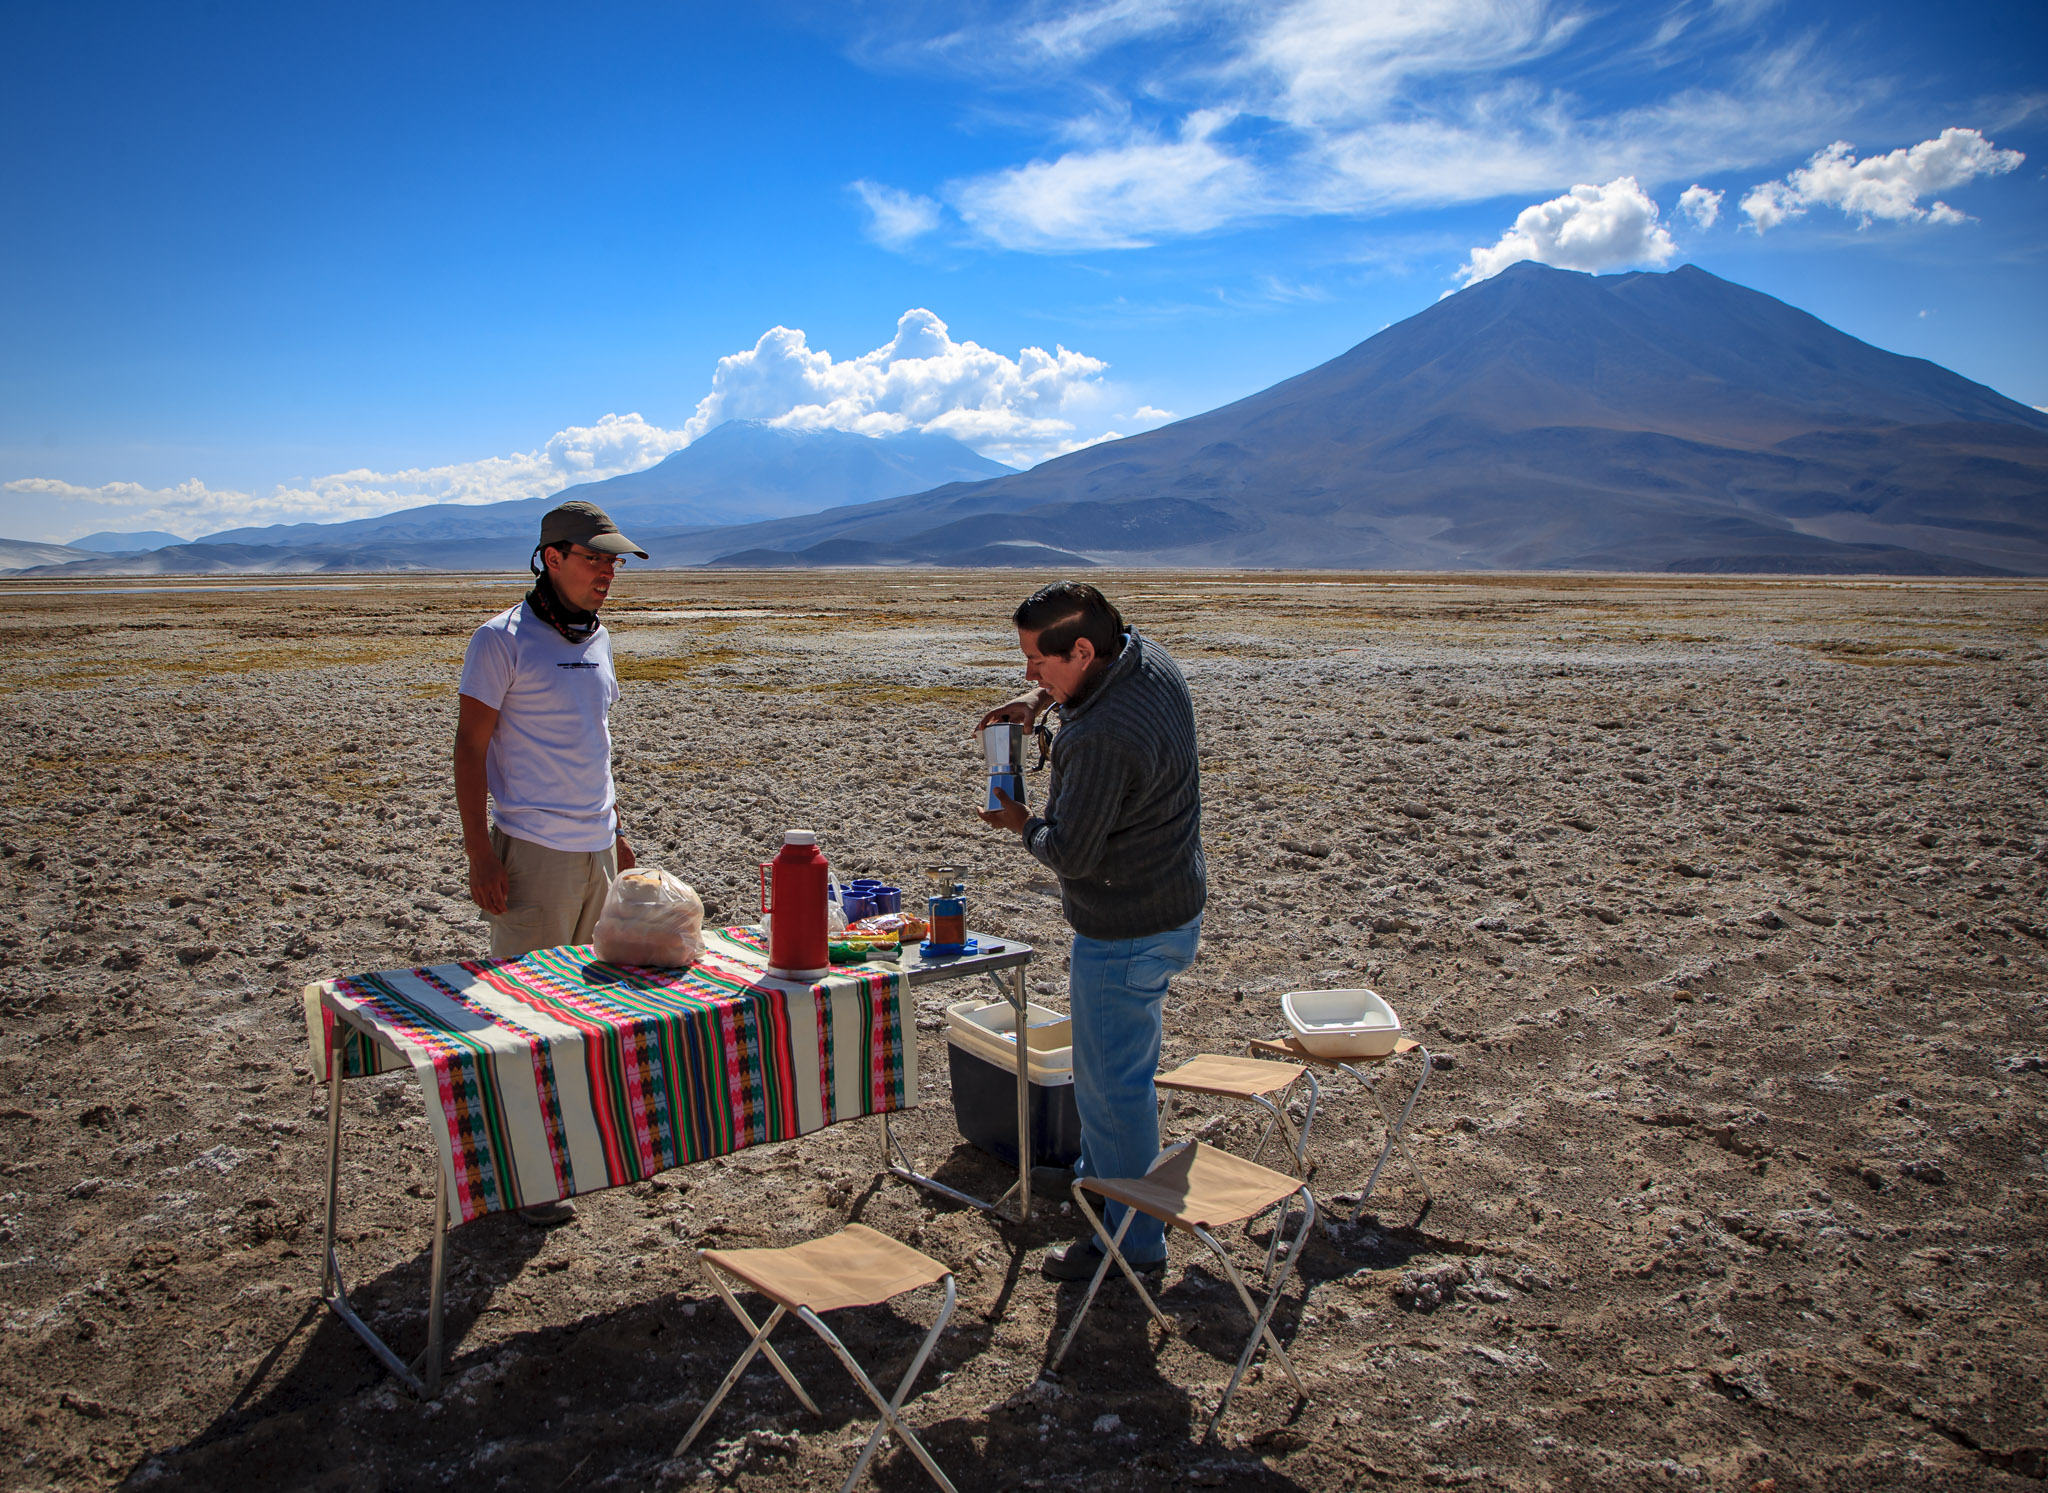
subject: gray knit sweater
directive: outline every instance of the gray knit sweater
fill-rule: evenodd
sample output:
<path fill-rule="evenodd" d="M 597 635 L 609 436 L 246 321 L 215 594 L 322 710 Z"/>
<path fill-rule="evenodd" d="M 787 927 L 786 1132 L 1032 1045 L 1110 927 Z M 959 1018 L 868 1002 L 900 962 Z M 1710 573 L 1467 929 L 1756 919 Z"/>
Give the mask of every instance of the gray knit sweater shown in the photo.
<path fill-rule="evenodd" d="M 1169 654 L 1133 631 L 1105 674 L 1082 699 L 1061 707 L 1062 726 L 1052 746 L 1050 782 L 1042 816 L 1030 817 L 1022 831 L 1026 849 L 1059 877 L 1065 917 L 1078 934 L 1104 940 L 1152 936 L 1182 925 L 1201 912 L 1206 901 L 1206 869 L 1200 834 L 1199 765 L 1192 702 L 1185 680 Z"/>

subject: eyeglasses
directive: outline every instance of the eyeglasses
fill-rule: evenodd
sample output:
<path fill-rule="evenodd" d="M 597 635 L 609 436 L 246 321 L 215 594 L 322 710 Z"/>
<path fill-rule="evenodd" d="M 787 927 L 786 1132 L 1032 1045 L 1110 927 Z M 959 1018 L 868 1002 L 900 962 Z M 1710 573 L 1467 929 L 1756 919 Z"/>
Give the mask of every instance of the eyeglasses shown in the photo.
<path fill-rule="evenodd" d="M 572 543 L 569 547 L 569 553 L 597 569 L 615 569 L 626 564 L 627 557 L 623 555 L 604 554 L 586 549 Z"/>

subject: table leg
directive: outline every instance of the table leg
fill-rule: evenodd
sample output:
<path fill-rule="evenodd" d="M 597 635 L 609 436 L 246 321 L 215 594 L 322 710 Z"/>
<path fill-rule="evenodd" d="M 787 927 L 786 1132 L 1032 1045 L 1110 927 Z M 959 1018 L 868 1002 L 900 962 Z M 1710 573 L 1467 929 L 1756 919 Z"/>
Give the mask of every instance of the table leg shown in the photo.
<path fill-rule="evenodd" d="M 886 1172 L 982 1210 L 996 1212 L 1000 1206 L 969 1195 L 918 1171 L 910 1155 L 893 1132 L 890 1112 L 884 1110 L 881 1115 L 882 1161 Z M 913 1073 L 912 1082 L 918 1081 Z"/>
<path fill-rule="evenodd" d="M 432 1248 L 428 1343 L 420 1370 L 426 1399 L 438 1397 L 443 1361 L 443 1333 L 446 1251 L 448 1228 L 448 1199 L 445 1173 L 438 1181 L 433 1244 Z"/>
<path fill-rule="evenodd" d="M 440 1377 L 441 1305 L 447 1210 L 445 1177 L 438 1193 L 431 1296 L 428 1352 L 421 1357 L 429 1377 L 423 1381 L 357 1314 L 349 1301 L 339 1261 L 336 1235 L 341 1134 L 343 1059 L 340 1040 L 330 1042 L 328 1094 L 329 1116 L 328 1180 L 320 1286 L 320 1299 L 367 1345 L 380 1362 L 412 1392 L 428 1399 L 437 1395 Z"/>
<path fill-rule="evenodd" d="M 340 1041 L 330 1040 L 328 1050 L 328 1104 L 329 1140 L 327 1164 L 327 1185 L 320 1292 L 324 1301 L 341 1290 L 335 1251 L 341 1123 L 341 1091 L 344 1063 Z"/>
<path fill-rule="evenodd" d="M 1028 1221 L 1031 1214 L 1031 1188 L 1030 1177 L 1032 1163 L 1029 1122 L 1028 1017 L 1024 966 L 1019 965 L 1012 968 L 1009 996 L 1015 1015 L 1017 1082 L 1017 1127 L 1019 1158 L 1019 1198 L 1018 1221 Z"/>
<path fill-rule="evenodd" d="M 919 1172 L 891 1129 L 889 1113 L 883 1112 L 881 1137 L 884 1169 L 889 1173 L 969 1205 L 1001 1216 L 1012 1198 L 1019 1200 L 1014 1221 L 1029 1220 L 1031 1207 L 1031 1160 L 1029 1118 L 1028 1013 L 1025 965 L 1011 966 L 1007 982 L 1000 971 L 984 972 L 1013 1008 L 1016 1036 L 1014 1057 L 1017 1092 L 1018 1180 L 993 1202 L 976 1198 Z"/>

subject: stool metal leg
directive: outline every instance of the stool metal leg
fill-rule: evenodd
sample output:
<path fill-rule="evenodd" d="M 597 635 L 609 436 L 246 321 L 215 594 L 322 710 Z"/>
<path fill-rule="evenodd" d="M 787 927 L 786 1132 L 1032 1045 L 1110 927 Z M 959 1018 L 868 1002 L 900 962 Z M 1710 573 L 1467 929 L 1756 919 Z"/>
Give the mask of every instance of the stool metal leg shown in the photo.
<path fill-rule="evenodd" d="M 1320 1085 L 1312 1069 L 1304 1069 L 1302 1073 L 1275 1101 L 1262 1095 L 1244 1096 L 1268 1112 L 1268 1122 L 1248 1159 L 1258 1162 L 1276 1129 L 1280 1131 L 1283 1143 L 1291 1153 L 1291 1167 L 1297 1177 L 1307 1177 L 1306 1156 L 1309 1138 L 1320 1100 Z M 1309 1084 L 1309 1094 L 1303 1123 L 1297 1130 L 1287 1112 L 1293 1094 L 1304 1078 Z"/>
<path fill-rule="evenodd" d="M 1231 1380 L 1205 1430 L 1203 1440 L 1213 1435 L 1263 1339 L 1304 1400 L 1308 1394 L 1284 1349 L 1269 1327 L 1288 1277 L 1292 1273 L 1313 1228 L 1315 1211 L 1314 1199 L 1305 1186 L 1298 1192 L 1304 1203 L 1304 1217 L 1289 1254 L 1271 1284 L 1263 1310 L 1257 1307 L 1226 1251 L 1207 1230 L 1197 1227 L 1194 1231 L 1221 1262 L 1255 1326 L 1241 1354 Z M 1276 1224 L 1276 1231 L 1284 1225 L 1285 1209 Z"/>
<path fill-rule="evenodd" d="M 807 1307 L 796 1308 L 798 1317 L 814 1330 L 846 1367 L 881 1413 L 880 1417 L 857 1462 L 842 1487 L 842 1493 L 850 1493 L 870 1464 L 885 1431 L 893 1431 L 946 1493 L 958 1493 L 954 1486 L 930 1455 L 919 1438 L 903 1423 L 900 1412 L 903 1402 L 954 1311 L 957 1290 L 951 1273 L 943 1277 L 945 1296 L 936 1321 L 926 1335 L 892 1398 L 885 1400 L 873 1382 L 834 1333 Z"/>
<path fill-rule="evenodd" d="M 1083 1196 L 1083 1190 L 1078 1180 L 1072 1187 L 1075 1200 L 1104 1246 L 1104 1256 L 1050 1366 L 1056 1370 L 1073 1342 L 1113 1261 L 1120 1266 L 1154 1318 L 1170 1333 L 1172 1327 L 1121 1253 L 1121 1245 L 1138 1211 L 1126 1205 L 1125 1214 L 1113 1238 Z"/>
<path fill-rule="evenodd" d="M 1376 1086 L 1365 1080 L 1364 1075 L 1347 1064 L 1345 1069 L 1364 1081 L 1388 1129 L 1388 1137 L 1349 1221 L 1355 1225 L 1361 1216 L 1388 1159 L 1397 1146 L 1422 1191 L 1425 1202 L 1434 1202 L 1425 1174 L 1415 1160 L 1405 1138 L 1405 1131 L 1414 1107 L 1433 1070 L 1433 1058 L 1426 1048 L 1420 1048 L 1421 1071 L 1401 1110 L 1398 1120 L 1388 1116 L 1384 1102 Z"/>
<path fill-rule="evenodd" d="M 815 1415 L 822 1413 L 767 1339 L 787 1310 L 778 1303 L 764 1324 L 757 1327 L 716 1270 L 699 1255 L 700 1269 L 733 1314 L 752 1335 L 749 1344 L 712 1397 L 708 1401 L 673 1454 L 679 1456 L 692 1442 L 742 1375 L 757 1352 L 764 1355 L 807 1410 Z"/>

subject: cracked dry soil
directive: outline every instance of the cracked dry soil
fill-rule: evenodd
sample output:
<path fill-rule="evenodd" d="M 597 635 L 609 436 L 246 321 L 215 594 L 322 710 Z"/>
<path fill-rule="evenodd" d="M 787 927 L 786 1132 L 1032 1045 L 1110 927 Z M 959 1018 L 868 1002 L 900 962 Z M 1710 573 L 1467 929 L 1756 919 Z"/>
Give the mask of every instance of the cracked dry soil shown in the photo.
<path fill-rule="evenodd" d="M 778 1338 L 826 1412 L 815 1421 L 758 1365 L 687 1457 L 671 1449 L 743 1342 L 683 1246 L 791 1242 L 857 1217 L 955 1266 L 962 1305 L 907 1413 L 961 1487 L 2033 1488 L 2048 1470 L 2043 1313 L 2048 890 L 2048 585 L 2027 582 L 1134 574 L 1107 576 L 1104 588 L 1185 664 L 1201 718 L 1212 895 L 1203 951 L 1170 1002 L 1168 1060 L 1274 1033 L 1284 989 L 1370 982 L 1445 1059 L 1416 1108 L 1414 1145 L 1435 1201 L 1396 1163 L 1361 1223 L 1315 1238 L 1277 1320 L 1312 1399 L 1257 1371 L 1213 1444 L 1195 1441 L 1244 1332 L 1226 1285 L 1183 1250 L 1168 1277 L 1169 1338 L 1111 1285 L 1057 1384 L 1040 1374 L 1075 1297 L 1036 1276 L 1037 1251 L 1076 1232 L 1071 1215 L 1012 1227 L 877 1176 L 873 1124 L 848 1125 L 582 1200 L 578 1220 L 548 1233 L 493 1216 L 452 1236 L 449 1388 L 417 1404 L 314 1302 L 324 1102 L 309 1073 L 297 991 L 312 978 L 480 953 L 483 927 L 467 903 L 446 768 L 463 641 L 519 584 L 465 576 L 286 587 L 24 590 L 0 627 L 0 745 L 10 765 L 0 832 L 0 1485 L 18 1489 L 831 1487 L 873 1423 L 860 1394 L 800 1327 Z M 633 573 L 609 609 L 627 694 L 614 716 L 622 803 L 643 858 L 681 873 L 727 921 L 750 912 L 757 863 L 789 824 L 816 825 L 837 868 L 901 880 L 937 859 L 966 865 L 973 926 L 1037 944 L 1033 997 L 1063 1004 L 1064 936 L 1051 883 L 970 813 L 980 791 L 968 725 L 1020 677 L 1006 612 L 1037 578 L 1012 573 Z M 344 1245 L 370 1318 L 407 1351 L 422 1338 L 431 1146 L 410 1077 L 351 1084 Z M 1001 1177 L 953 1132 L 937 993 L 920 1015 L 923 1104 L 902 1127 L 926 1162 L 977 1189 Z M 1325 1201 L 1356 1191 L 1380 1143 L 1371 1103 L 1337 1081 L 1312 1140 Z M 855 1353 L 894 1381 L 931 1309 L 914 1298 L 840 1319 Z M 1200 1107 L 1175 1122 L 1242 1149 L 1247 1121 Z M 885 1490 L 929 1486 L 907 1453 L 885 1449 L 872 1477 Z"/>

